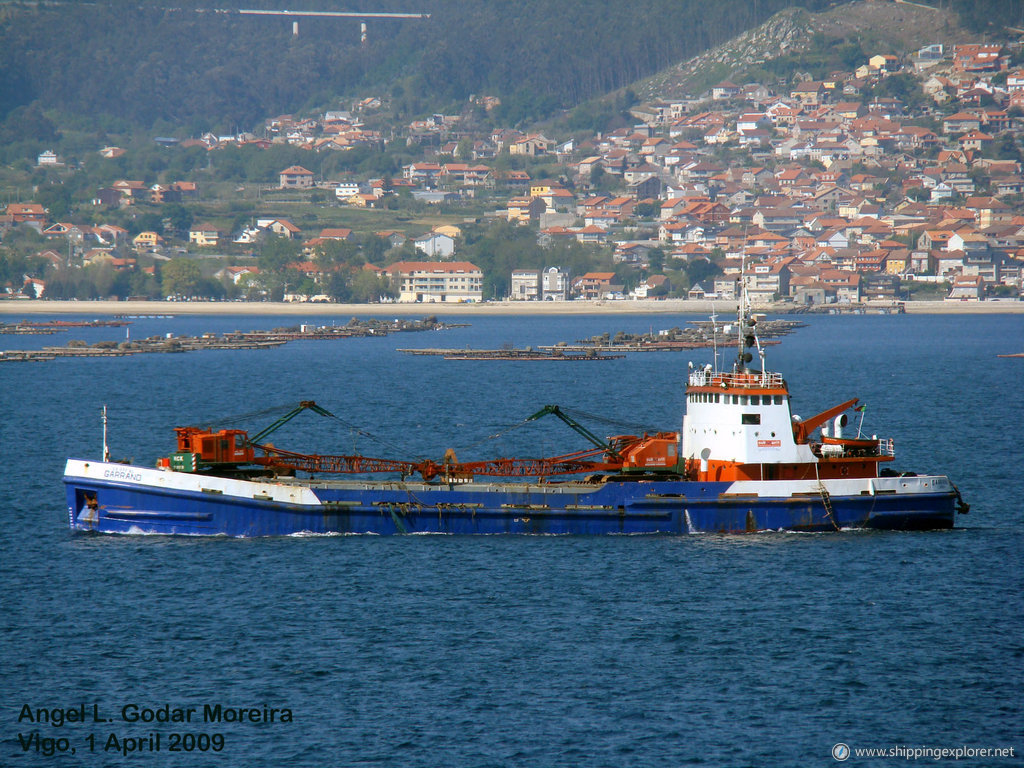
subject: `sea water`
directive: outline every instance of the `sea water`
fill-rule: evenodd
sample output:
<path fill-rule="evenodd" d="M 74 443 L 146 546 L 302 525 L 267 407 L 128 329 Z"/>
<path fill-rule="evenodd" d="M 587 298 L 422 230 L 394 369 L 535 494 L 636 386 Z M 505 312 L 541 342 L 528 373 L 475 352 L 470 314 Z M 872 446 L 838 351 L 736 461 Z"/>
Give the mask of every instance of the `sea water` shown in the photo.
<path fill-rule="evenodd" d="M 889 750 L 893 757 L 850 756 L 849 765 L 893 765 L 915 750 L 1015 749 L 1016 759 L 976 752 L 961 765 L 1011 765 L 1020 761 L 1024 637 L 1021 407 L 1024 361 L 996 355 L 1024 351 L 1024 316 L 817 316 L 767 350 L 769 368 L 784 373 L 803 418 L 856 396 L 867 406 L 862 432 L 895 439 L 898 469 L 949 474 L 972 508 L 953 531 L 612 537 L 298 536 L 257 540 L 71 535 L 60 478 L 66 457 L 98 458 L 102 449 L 101 407 L 107 405 L 110 453 L 147 464 L 174 450 L 174 425 L 236 423 L 256 432 L 300 400 L 314 399 L 338 418 L 302 414 L 267 439 L 284 448 L 396 458 L 439 458 L 451 447 L 460 460 L 553 455 L 587 447 L 557 419 L 525 420 L 544 405 L 558 403 L 600 435 L 679 429 L 687 365 L 711 362 L 713 352 L 635 353 L 607 362 L 452 361 L 400 353 L 399 348 L 536 346 L 618 332 L 656 332 L 698 317 L 653 316 L 473 317 L 465 329 L 289 344 L 275 349 L 81 359 L 0 366 L 3 475 L 0 765 L 36 766 L 490 766 L 799 766 L 834 764 L 833 747 Z M 240 317 L 139 319 L 128 329 L 132 337 L 273 328 L 296 319 Z M 125 328 L 88 328 L 46 337 L 1 337 L 5 349 L 124 338 Z M 312 312 L 303 322 L 332 323 Z"/>

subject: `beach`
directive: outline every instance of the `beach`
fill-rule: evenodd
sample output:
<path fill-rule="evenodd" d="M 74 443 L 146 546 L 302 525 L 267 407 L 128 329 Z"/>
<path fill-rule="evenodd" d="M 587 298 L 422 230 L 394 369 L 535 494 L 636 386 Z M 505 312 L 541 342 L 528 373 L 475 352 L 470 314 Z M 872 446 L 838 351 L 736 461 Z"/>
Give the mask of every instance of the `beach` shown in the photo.
<path fill-rule="evenodd" d="M 682 300 L 646 300 L 538 302 L 510 301 L 474 303 L 406 303 L 360 304 L 282 302 L 227 302 L 95 301 L 62 301 L 9 299 L 0 301 L 0 315 L 120 315 L 129 316 L 180 315 L 355 316 L 421 316 L 435 314 L 447 316 L 500 315 L 682 314 L 709 314 L 713 311 L 726 312 L 735 311 L 736 301 Z M 1024 313 L 1024 301 L 941 301 L 909 301 L 904 303 L 906 314 L 1001 314 Z M 789 302 L 755 307 L 757 311 L 773 314 L 793 313 L 794 305 Z M 890 302 L 858 304 L 865 314 L 893 311 Z"/>

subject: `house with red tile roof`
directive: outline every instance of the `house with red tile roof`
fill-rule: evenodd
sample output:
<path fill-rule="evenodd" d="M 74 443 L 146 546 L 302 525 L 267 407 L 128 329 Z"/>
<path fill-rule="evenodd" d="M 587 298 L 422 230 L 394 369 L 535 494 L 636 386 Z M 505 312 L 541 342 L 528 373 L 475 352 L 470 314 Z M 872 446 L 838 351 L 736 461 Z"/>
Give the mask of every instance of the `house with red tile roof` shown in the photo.
<path fill-rule="evenodd" d="M 506 207 L 506 217 L 508 221 L 523 224 L 528 224 L 539 221 L 540 217 L 547 211 L 547 205 L 541 197 L 522 196 L 509 198 Z"/>
<path fill-rule="evenodd" d="M 469 262 L 454 262 L 402 261 L 386 267 L 384 271 L 399 292 L 398 302 L 407 303 L 457 303 L 478 302 L 482 300 L 483 274 L 479 267 Z"/>
<path fill-rule="evenodd" d="M 604 298 L 608 293 L 613 291 L 613 282 L 616 276 L 614 272 L 589 272 L 573 281 L 573 292 L 583 299 L 597 299 Z"/>
<path fill-rule="evenodd" d="M 41 234 L 45 237 L 49 238 L 58 237 L 63 237 L 75 243 L 81 243 L 88 239 L 96 239 L 94 226 L 82 224 L 74 224 L 66 222 L 56 222 L 42 230 Z"/>
<path fill-rule="evenodd" d="M 608 240 L 608 230 L 605 228 L 595 223 L 591 223 L 582 228 L 576 230 L 575 235 L 577 241 L 586 244 L 605 244 Z"/>
<path fill-rule="evenodd" d="M 132 241 L 133 247 L 138 251 L 142 251 L 155 248 L 164 243 L 164 237 L 153 231 L 144 231 L 135 236 Z"/>
<path fill-rule="evenodd" d="M 314 185 L 314 174 L 307 169 L 301 166 L 292 166 L 281 171 L 279 175 L 279 186 L 283 189 L 299 189 L 312 188 Z"/>
<path fill-rule="evenodd" d="M 136 180 L 126 180 L 122 179 L 114 182 L 110 187 L 119 193 L 122 199 L 122 204 L 131 204 L 133 201 L 145 199 L 149 191 L 144 182 Z"/>
<path fill-rule="evenodd" d="M 348 228 L 323 228 L 319 234 L 319 238 L 327 240 L 339 240 L 348 241 L 353 239 L 353 231 Z"/>
<path fill-rule="evenodd" d="M 724 81 L 716 85 L 711 88 L 712 99 L 717 101 L 722 100 L 727 100 L 733 98 L 739 94 L 741 87 L 729 81 Z"/>
<path fill-rule="evenodd" d="M 798 84 L 790 90 L 790 97 L 797 102 L 804 108 L 813 107 L 820 105 L 825 97 L 826 92 L 821 82 L 817 81 L 806 81 Z"/>
<path fill-rule="evenodd" d="M 41 204 L 32 202 L 25 203 L 9 203 L 6 208 L 6 214 L 11 217 L 12 222 L 16 224 L 31 222 L 42 224 L 46 222 L 46 211 Z"/>
<path fill-rule="evenodd" d="M 866 251 L 861 251 L 856 254 L 854 261 L 856 271 L 861 273 L 870 272 L 882 272 L 886 271 L 886 262 L 890 255 L 888 250 L 881 249 Z"/>
<path fill-rule="evenodd" d="M 94 234 L 101 243 L 112 244 L 118 244 L 126 241 L 128 236 L 128 230 L 119 226 L 110 224 L 101 224 L 94 228 Z"/>
<path fill-rule="evenodd" d="M 743 277 L 747 294 L 753 304 L 769 303 L 789 295 L 789 282 L 792 275 L 790 265 L 796 261 L 794 257 L 788 257 L 763 261 L 752 265 Z"/>
<path fill-rule="evenodd" d="M 512 142 L 509 146 L 509 153 L 513 155 L 522 155 L 534 157 L 546 154 L 551 151 L 554 145 L 553 141 L 539 134 L 535 134 L 521 138 Z"/>
<path fill-rule="evenodd" d="M 1002 46 L 998 44 L 967 44 L 963 45 L 955 45 L 953 53 L 953 68 L 955 72 L 973 73 L 978 72 L 993 72 L 998 71 L 1004 67 L 1005 61 L 1002 55 Z"/>
<path fill-rule="evenodd" d="M 984 297 L 984 280 L 979 276 L 972 276 L 958 275 L 953 278 L 950 292 L 945 300 L 948 301 L 981 301 Z"/>
<path fill-rule="evenodd" d="M 958 143 L 963 150 L 968 151 L 972 150 L 979 151 L 983 150 L 992 145 L 994 141 L 994 137 L 978 130 L 972 130 L 959 138 Z"/>
<path fill-rule="evenodd" d="M 297 239 L 301 233 L 301 229 L 287 219 L 279 218 L 270 218 L 266 219 L 258 219 L 256 223 L 258 228 L 265 230 L 275 235 L 289 239 Z"/>
<path fill-rule="evenodd" d="M 942 129 L 944 134 L 962 134 L 971 131 L 980 130 L 982 121 L 978 115 L 970 112 L 961 111 L 945 117 L 942 122 Z"/>
<path fill-rule="evenodd" d="M 221 237 L 223 236 L 219 229 L 208 223 L 200 223 L 190 228 L 189 233 L 189 242 L 199 247 L 216 247 L 220 242 Z"/>

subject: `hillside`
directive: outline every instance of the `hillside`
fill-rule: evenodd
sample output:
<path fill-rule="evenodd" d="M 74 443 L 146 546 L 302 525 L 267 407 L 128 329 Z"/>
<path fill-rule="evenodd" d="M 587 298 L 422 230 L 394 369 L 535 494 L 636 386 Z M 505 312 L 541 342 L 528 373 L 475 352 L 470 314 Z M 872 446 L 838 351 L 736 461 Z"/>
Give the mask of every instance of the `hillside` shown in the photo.
<path fill-rule="evenodd" d="M 279 114 L 347 106 L 356 96 L 382 96 L 399 120 L 462 109 L 471 93 L 499 96 L 502 107 L 486 117 L 501 125 L 513 125 L 549 115 L 620 88 L 729 39 L 793 4 L 793 0 L 706 4 L 701 0 L 527 0 L 514 4 L 491 0 L 395 0 L 386 11 L 430 13 L 429 21 L 371 21 L 367 42 L 360 43 L 357 19 L 303 20 L 295 37 L 289 19 L 201 11 L 208 4 L 189 0 L 171 9 L 152 0 L 141 4 L 127 1 L 0 4 L 0 122 L 20 107 L 35 106 L 65 123 L 70 116 L 85 129 L 115 131 L 134 129 L 178 135 L 250 129 L 265 118 Z M 316 10 L 381 11 L 380 2 L 353 0 L 344 4 L 321 3 Z M 800 0 L 800 6 L 824 8 L 826 0 Z M 300 0 L 290 11 L 307 5 Z"/>
<path fill-rule="evenodd" d="M 862 53 L 905 53 L 931 43 L 950 44 L 978 37 L 962 27 L 956 13 L 900 3 L 859 0 L 816 13 L 800 8 L 789 8 L 779 12 L 766 22 L 722 44 L 643 81 L 634 89 L 641 99 L 672 98 L 694 95 L 723 80 L 739 78 L 743 73 L 777 63 L 771 69 L 781 74 L 817 63 L 842 65 L 850 69 L 863 61 Z M 845 53 L 851 61 L 840 60 Z"/>
<path fill-rule="evenodd" d="M 72 130 L 97 135 L 166 135 L 181 138 L 253 130 L 270 116 L 350 108 L 355 101 L 371 95 L 382 102 L 381 122 L 406 123 L 432 115 L 465 112 L 470 95 L 497 97 L 497 106 L 473 113 L 476 127 L 527 127 L 584 105 L 571 122 L 572 129 L 608 128 L 634 99 L 672 98 L 700 92 L 725 78 L 770 82 L 801 73 L 852 68 L 878 50 L 904 52 L 926 43 L 981 38 L 1000 31 L 996 24 L 1024 25 L 1024 0 L 941 0 L 950 12 L 888 1 L 769 0 L 710 4 L 698 0 L 524 0 L 516 5 L 493 0 L 393 0 L 388 11 L 430 15 L 428 20 L 370 20 L 367 41 L 360 42 L 358 19 L 302 19 L 300 35 L 292 35 L 291 19 L 209 11 L 202 0 L 189 0 L 172 8 L 134 0 L 0 4 L 0 147 L 27 143 L 22 155 L 32 156 L 35 141 L 55 142 L 59 132 Z M 381 11 L 379 1 L 347 0 L 345 12 Z M 342 9 L 329 1 L 317 10 Z M 617 97 L 594 108 L 609 93 Z"/>

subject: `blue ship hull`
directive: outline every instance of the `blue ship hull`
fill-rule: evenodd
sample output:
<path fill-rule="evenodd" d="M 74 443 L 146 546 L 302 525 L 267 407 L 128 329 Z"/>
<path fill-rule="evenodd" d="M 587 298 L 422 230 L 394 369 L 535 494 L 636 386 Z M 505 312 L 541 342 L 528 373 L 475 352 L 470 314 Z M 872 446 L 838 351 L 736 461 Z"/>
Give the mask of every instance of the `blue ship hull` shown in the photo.
<path fill-rule="evenodd" d="M 214 535 L 245 537 L 315 534 L 682 534 L 699 532 L 820 531 L 863 528 L 912 530 L 951 528 L 957 511 L 958 494 L 945 476 L 893 477 L 818 482 L 804 481 L 717 482 L 624 480 L 512 483 L 431 484 L 412 481 L 323 481 L 312 479 L 240 480 L 119 465 L 71 460 L 64 475 L 69 523 L 72 530 L 114 533 Z"/>

